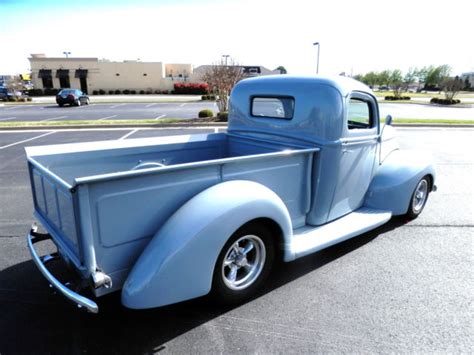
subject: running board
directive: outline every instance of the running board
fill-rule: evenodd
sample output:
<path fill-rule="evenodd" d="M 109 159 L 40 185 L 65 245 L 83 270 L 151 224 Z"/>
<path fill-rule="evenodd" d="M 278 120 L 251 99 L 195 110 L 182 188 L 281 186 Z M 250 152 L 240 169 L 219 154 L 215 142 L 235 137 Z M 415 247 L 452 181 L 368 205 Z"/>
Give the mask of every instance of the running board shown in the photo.
<path fill-rule="evenodd" d="M 286 249 L 290 252 L 287 256 L 286 260 L 296 259 L 323 249 L 369 231 L 387 222 L 392 216 L 391 212 L 367 208 L 361 208 L 353 212 L 330 223 L 318 227 L 306 226 L 294 230 L 291 244 Z"/>

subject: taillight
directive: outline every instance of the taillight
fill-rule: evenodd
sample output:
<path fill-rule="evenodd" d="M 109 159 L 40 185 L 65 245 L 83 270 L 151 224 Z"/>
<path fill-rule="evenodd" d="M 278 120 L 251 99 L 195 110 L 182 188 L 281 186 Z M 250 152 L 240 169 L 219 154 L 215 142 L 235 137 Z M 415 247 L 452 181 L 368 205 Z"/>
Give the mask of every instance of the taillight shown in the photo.
<path fill-rule="evenodd" d="M 72 94 L 68 94 L 67 98 L 68 97 L 69 98 L 73 98 L 74 100 L 74 95 Z"/>

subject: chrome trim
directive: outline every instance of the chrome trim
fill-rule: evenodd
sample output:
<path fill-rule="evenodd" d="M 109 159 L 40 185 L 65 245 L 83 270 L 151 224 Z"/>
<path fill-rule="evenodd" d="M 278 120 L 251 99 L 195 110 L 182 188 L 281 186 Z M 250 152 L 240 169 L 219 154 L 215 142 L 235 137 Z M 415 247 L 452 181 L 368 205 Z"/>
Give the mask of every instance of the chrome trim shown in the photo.
<path fill-rule="evenodd" d="M 27 239 L 29 251 L 32 256 L 34 262 L 38 268 L 45 278 L 49 281 L 50 285 L 58 291 L 64 296 L 76 304 L 78 308 L 84 308 L 88 311 L 92 313 L 98 313 L 98 307 L 96 303 L 91 300 L 72 291 L 68 288 L 59 282 L 49 271 L 45 266 L 41 259 L 34 248 L 33 244 L 44 239 L 35 240 L 35 236 L 31 234 L 37 231 L 34 225 L 28 234 Z M 52 257 L 48 256 L 50 258 L 46 258 L 45 257 L 46 261 L 50 261 Z"/>
<path fill-rule="evenodd" d="M 112 286 L 112 281 L 111 277 L 104 273 L 100 271 L 97 271 L 91 274 L 91 280 L 94 288 L 98 288 L 103 286 L 106 288 L 111 288 Z"/>

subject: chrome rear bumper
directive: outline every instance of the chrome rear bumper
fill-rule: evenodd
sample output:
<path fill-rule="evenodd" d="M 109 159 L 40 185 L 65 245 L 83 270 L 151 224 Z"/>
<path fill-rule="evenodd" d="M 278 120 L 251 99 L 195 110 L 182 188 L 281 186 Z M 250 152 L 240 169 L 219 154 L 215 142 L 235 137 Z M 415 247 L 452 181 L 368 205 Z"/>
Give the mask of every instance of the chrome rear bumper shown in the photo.
<path fill-rule="evenodd" d="M 47 262 L 57 258 L 57 255 L 48 255 L 41 257 L 38 255 L 33 245 L 38 242 L 50 239 L 52 237 L 48 234 L 42 234 L 36 233 L 37 228 L 33 227 L 30 231 L 27 237 L 28 247 L 33 260 L 40 271 L 53 287 L 69 300 L 76 304 L 78 308 L 83 308 L 92 313 L 98 313 L 98 307 L 96 303 L 89 299 L 71 290 L 55 278 L 48 270 L 45 265 Z"/>

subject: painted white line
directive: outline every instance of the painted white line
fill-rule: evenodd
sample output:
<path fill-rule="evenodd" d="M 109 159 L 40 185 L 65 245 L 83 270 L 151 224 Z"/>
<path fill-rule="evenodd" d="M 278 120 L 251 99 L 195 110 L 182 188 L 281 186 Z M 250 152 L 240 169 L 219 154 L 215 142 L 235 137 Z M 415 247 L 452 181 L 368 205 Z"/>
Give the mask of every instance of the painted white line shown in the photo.
<path fill-rule="evenodd" d="M 47 119 L 41 120 L 42 121 L 50 121 L 58 119 L 66 118 L 69 116 L 57 116 L 59 117 L 55 117 Z"/>
<path fill-rule="evenodd" d="M 158 104 L 156 103 L 151 103 L 153 104 L 149 104 L 145 106 L 147 108 L 152 107 Z"/>
<path fill-rule="evenodd" d="M 183 107 L 187 104 L 185 103 L 184 103 L 179 106 L 182 107 Z"/>
<path fill-rule="evenodd" d="M 51 131 L 44 134 L 31 138 L 17 142 L 7 145 L 0 147 L 0 150 L 13 146 L 27 142 L 44 137 L 53 134 L 57 132 L 55 131 Z"/>
<path fill-rule="evenodd" d="M 9 117 L 7 118 L 1 118 L 0 121 L 4 121 L 14 119 L 17 117 Z"/>
<path fill-rule="evenodd" d="M 219 128 L 215 127 L 217 128 L 214 128 L 214 133 L 219 133 Z"/>
<path fill-rule="evenodd" d="M 11 106 L 13 107 L 9 107 L 4 110 L 11 110 L 16 109 L 21 107 L 23 106 Z"/>
<path fill-rule="evenodd" d="M 166 114 L 162 114 L 164 115 L 161 115 L 155 118 L 155 120 L 158 120 L 166 116 Z"/>
<path fill-rule="evenodd" d="M 123 140 L 135 133 L 140 129 L 135 129 L 130 132 L 126 134 L 117 140 Z"/>
<path fill-rule="evenodd" d="M 99 121 L 108 119 L 117 117 L 117 115 L 111 115 L 113 116 L 109 116 L 98 119 Z"/>
<path fill-rule="evenodd" d="M 122 104 L 113 105 L 115 106 L 111 106 L 108 108 L 112 109 L 122 106 L 127 105 L 124 103 L 120 103 Z"/>

